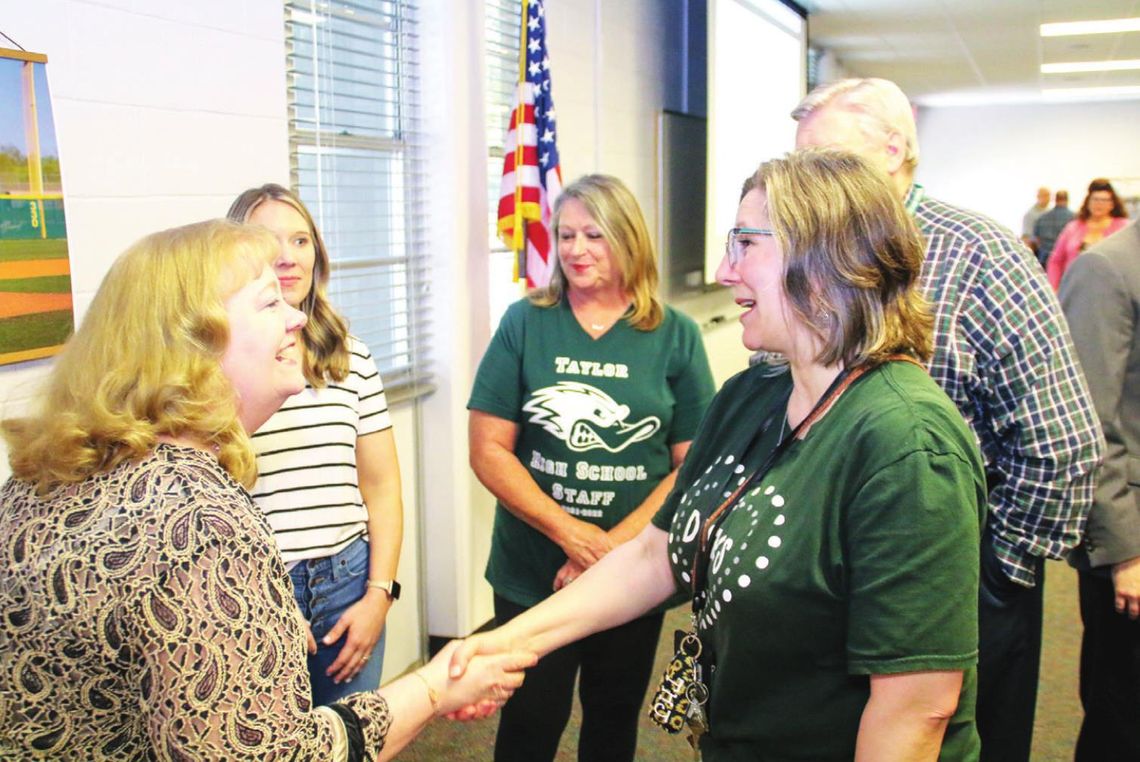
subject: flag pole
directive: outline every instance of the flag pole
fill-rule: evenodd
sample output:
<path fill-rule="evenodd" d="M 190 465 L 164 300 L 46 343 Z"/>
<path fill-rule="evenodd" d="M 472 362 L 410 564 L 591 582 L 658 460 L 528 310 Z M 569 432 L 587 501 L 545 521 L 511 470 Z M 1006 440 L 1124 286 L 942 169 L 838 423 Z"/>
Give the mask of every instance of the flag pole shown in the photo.
<path fill-rule="evenodd" d="M 513 216 L 512 248 L 515 254 L 513 270 L 514 282 L 526 277 L 526 237 L 525 222 L 522 211 L 522 174 L 521 170 L 524 160 L 522 129 L 525 112 L 525 101 L 522 90 L 526 85 L 526 63 L 528 38 L 528 12 L 529 0 L 522 0 L 521 11 L 520 34 L 519 73 L 517 88 L 517 104 L 514 122 L 516 138 L 515 155 L 515 198 Z"/>

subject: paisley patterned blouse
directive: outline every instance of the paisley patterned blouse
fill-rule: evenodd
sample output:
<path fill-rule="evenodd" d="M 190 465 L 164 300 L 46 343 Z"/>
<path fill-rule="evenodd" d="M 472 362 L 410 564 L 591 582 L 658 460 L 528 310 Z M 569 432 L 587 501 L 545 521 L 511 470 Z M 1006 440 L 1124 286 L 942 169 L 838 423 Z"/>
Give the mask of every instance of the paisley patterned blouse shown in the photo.
<path fill-rule="evenodd" d="M 148 457 L 39 497 L 29 484 L 11 478 L 0 491 L 0 759 L 324 760 L 334 740 L 329 716 L 311 711 L 304 636 L 292 602 L 290 583 L 262 513 L 209 453 L 161 444 Z M 376 693 L 359 693 L 342 701 L 360 717 L 366 759 L 377 757 L 390 723 L 387 702 Z"/>

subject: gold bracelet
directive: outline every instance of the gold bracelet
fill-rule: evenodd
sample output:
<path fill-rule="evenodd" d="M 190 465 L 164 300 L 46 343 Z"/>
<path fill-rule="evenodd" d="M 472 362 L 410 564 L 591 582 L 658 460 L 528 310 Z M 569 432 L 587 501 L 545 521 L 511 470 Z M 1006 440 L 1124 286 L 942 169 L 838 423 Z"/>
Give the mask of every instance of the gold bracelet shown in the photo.
<path fill-rule="evenodd" d="M 433 715 L 439 712 L 440 699 L 438 693 L 432 687 L 425 676 L 418 670 L 417 670 L 412 673 L 422 681 L 428 693 L 428 696 L 432 707 Z"/>

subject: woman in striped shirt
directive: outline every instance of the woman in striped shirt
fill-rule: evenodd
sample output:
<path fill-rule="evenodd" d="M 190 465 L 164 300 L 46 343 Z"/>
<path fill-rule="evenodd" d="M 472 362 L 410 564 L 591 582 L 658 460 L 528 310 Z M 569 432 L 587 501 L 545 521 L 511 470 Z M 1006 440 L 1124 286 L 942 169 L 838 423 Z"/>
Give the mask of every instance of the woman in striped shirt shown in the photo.
<path fill-rule="evenodd" d="M 279 185 L 269 184 L 243 192 L 228 210 L 230 219 L 264 226 L 277 236 L 281 251 L 273 266 L 286 302 L 306 314 L 308 321 L 302 332 L 305 389 L 285 402 L 281 409 L 253 435 L 260 475 L 251 495 L 265 513 L 292 578 L 296 603 L 309 628 L 308 663 L 315 704 L 324 705 L 352 692 L 377 688 L 381 677 L 386 616 L 400 590 L 396 579 L 402 536 L 401 484 L 395 443 L 381 379 L 367 346 L 348 333 L 347 323 L 328 302 L 325 292 L 330 267 L 328 252 L 310 213 L 296 194 Z"/>

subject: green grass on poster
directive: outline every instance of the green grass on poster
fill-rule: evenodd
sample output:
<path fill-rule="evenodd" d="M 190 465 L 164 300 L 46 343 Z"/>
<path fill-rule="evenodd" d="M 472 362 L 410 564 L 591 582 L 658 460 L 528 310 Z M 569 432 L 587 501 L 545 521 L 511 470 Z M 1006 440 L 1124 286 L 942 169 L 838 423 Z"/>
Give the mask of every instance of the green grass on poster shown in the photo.
<path fill-rule="evenodd" d="M 62 344 L 69 336 L 72 330 L 72 315 L 70 311 L 55 311 L 5 318 L 0 318 L 0 352 L 14 352 Z"/>
<path fill-rule="evenodd" d="M 0 239 L 0 262 L 6 262 L 55 259 L 66 259 L 68 255 L 67 240 L 59 237 L 59 239 Z"/>
<path fill-rule="evenodd" d="M 71 287 L 70 276 L 63 275 L 59 276 L 46 276 L 30 278 L 10 279 L 0 279 L 0 292 L 32 293 L 43 294 L 59 294 L 70 293 Z"/>

